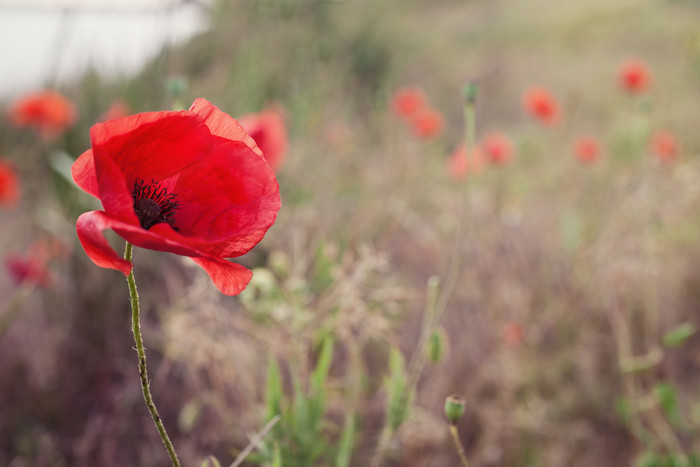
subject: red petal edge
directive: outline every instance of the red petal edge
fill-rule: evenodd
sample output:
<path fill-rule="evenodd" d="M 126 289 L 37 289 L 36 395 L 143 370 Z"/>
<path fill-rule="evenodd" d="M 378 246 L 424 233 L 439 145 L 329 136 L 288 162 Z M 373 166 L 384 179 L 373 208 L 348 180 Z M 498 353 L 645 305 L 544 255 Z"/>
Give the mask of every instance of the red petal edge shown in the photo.
<path fill-rule="evenodd" d="M 100 267 L 118 270 L 127 276 L 131 271 L 133 266 L 131 262 L 119 257 L 103 236 L 102 231 L 113 227 L 114 223 L 123 224 L 118 220 L 112 218 L 102 211 L 93 211 L 82 214 L 77 221 L 77 232 L 80 242 L 89 258 Z M 252 277 L 252 272 L 240 265 L 220 258 L 208 257 L 192 257 L 195 263 L 204 269 L 221 292 L 226 295 L 236 295 L 246 288 Z"/>
<path fill-rule="evenodd" d="M 197 114 L 202 118 L 212 134 L 230 140 L 237 141 L 241 141 L 254 151 L 258 156 L 263 157 L 263 153 L 255 141 L 240 124 L 237 120 L 219 109 L 204 98 L 197 98 L 193 103 L 189 110 Z"/>
<path fill-rule="evenodd" d="M 192 257 L 195 263 L 204 269 L 210 277 L 219 291 L 226 295 L 236 295 L 243 291 L 252 278 L 252 272 L 243 266 L 223 259 L 210 257 Z"/>
<path fill-rule="evenodd" d="M 78 237 L 88 257 L 97 265 L 101 267 L 119 270 L 125 275 L 129 275 L 133 267 L 132 263 L 118 256 L 114 250 L 105 239 L 102 231 L 112 227 L 112 219 L 102 211 L 92 211 L 83 214 L 78 218 L 76 228 Z"/>

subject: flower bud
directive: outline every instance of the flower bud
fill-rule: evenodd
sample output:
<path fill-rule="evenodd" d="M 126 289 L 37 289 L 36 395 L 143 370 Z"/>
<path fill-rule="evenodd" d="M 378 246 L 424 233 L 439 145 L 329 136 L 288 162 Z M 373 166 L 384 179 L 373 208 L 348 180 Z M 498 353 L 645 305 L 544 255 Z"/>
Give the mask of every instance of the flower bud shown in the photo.
<path fill-rule="evenodd" d="M 443 328 L 437 328 L 430 336 L 427 346 L 427 353 L 429 358 L 432 363 L 438 363 L 443 359 L 447 352 L 447 345 L 448 343 L 447 336 Z"/>
<path fill-rule="evenodd" d="M 466 84 L 463 88 L 463 93 L 466 103 L 470 105 L 474 105 L 476 101 L 477 92 L 478 88 L 476 83 L 472 81 Z"/>
<path fill-rule="evenodd" d="M 446 398 L 445 405 L 445 415 L 446 417 L 452 425 L 456 425 L 458 420 L 464 414 L 465 408 L 465 400 L 460 396 L 456 394 L 452 394 Z"/>

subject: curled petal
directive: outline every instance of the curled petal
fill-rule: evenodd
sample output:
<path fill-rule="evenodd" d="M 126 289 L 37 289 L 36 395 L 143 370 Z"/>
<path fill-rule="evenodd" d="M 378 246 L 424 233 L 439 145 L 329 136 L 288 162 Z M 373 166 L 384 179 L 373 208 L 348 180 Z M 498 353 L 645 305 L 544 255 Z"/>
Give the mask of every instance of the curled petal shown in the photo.
<path fill-rule="evenodd" d="M 79 156 L 73 164 L 71 169 L 73 179 L 79 187 L 91 195 L 99 199 L 99 190 L 93 153 L 91 149 L 89 149 Z"/>
<path fill-rule="evenodd" d="M 197 98 L 193 103 L 189 110 L 196 113 L 204 120 L 212 135 L 235 141 L 242 141 L 257 154 L 262 157 L 264 155 L 253 138 L 249 136 L 245 129 L 240 125 L 238 121 L 222 111 L 205 99 L 201 98 Z"/>
<path fill-rule="evenodd" d="M 246 268 L 238 264 L 223 259 L 210 257 L 193 257 L 192 259 L 201 267 L 205 270 L 219 290 L 226 295 L 238 295 L 247 285 L 252 277 L 252 272 Z"/>
<path fill-rule="evenodd" d="M 124 275 L 128 275 L 133 267 L 131 262 L 119 257 L 114 250 L 105 239 L 102 231 L 112 227 L 113 220 L 102 211 L 92 211 L 82 214 L 77 221 L 77 235 L 85 251 L 92 261 L 100 267 L 114 269 L 121 271 Z"/>

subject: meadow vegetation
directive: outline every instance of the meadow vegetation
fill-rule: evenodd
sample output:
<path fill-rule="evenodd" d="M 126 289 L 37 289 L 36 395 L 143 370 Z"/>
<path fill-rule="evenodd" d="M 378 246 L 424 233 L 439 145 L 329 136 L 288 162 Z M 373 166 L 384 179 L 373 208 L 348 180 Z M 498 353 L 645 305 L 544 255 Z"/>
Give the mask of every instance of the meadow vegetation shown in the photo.
<path fill-rule="evenodd" d="M 136 77 L 105 77 L 94 71 L 60 90 L 76 104 L 77 122 L 63 134 L 51 140 L 4 123 L 0 130 L 0 157 L 12 163 L 21 180 L 21 197 L 15 206 L 1 207 L 1 255 L 27 252 L 34 243 L 51 237 L 50 283 L 14 282 L 6 271 L 0 289 L 0 429 L 0 466 L 167 465 L 167 456 L 143 404 L 130 327 L 129 298 L 122 274 L 94 266 L 74 235 L 77 216 L 100 205 L 72 184 L 69 164 L 90 146 L 89 129 L 116 98 L 135 112 L 184 108 L 201 96 L 235 117 L 277 105 L 284 110 L 290 140 L 286 160 L 277 171 L 283 209 L 262 243 L 239 261 L 255 272 L 250 285 L 237 297 L 224 297 L 188 258 L 141 249 L 134 252 L 153 396 L 183 465 L 229 465 L 271 419 L 276 422 L 241 465 L 450 466 L 460 463 L 443 410 L 446 397 L 456 393 L 465 400 L 465 412 L 456 425 L 470 466 L 700 466 L 700 341 L 695 332 L 700 308 L 700 141 L 698 107 L 700 96 L 700 4 L 694 1 L 406 0 L 401 1 L 229 0 L 211 5 L 211 29 L 183 45 L 165 49 Z M 445 119 L 441 133 L 420 139 L 390 105 L 396 89 L 417 86 Z M 450 171 L 450 154 L 466 138 L 470 148 L 494 130 L 509 138 L 513 156 L 504 164 L 469 165 L 463 178 Z M 556 96 L 562 118 L 550 125 L 528 114 L 520 99 L 531 86 L 542 86 Z M 642 93 L 629 92 L 619 81 L 619 66 L 632 56 L 644 61 L 652 80 Z M 580 136 L 592 136 L 601 146 L 595 160 L 581 162 L 572 148 Z M 678 147 L 664 159 L 649 142 L 653 133 L 667 129 Z M 476 91 L 475 104 L 465 103 L 464 89 Z M 123 249 L 123 239 L 112 235 L 114 248 Z"/>

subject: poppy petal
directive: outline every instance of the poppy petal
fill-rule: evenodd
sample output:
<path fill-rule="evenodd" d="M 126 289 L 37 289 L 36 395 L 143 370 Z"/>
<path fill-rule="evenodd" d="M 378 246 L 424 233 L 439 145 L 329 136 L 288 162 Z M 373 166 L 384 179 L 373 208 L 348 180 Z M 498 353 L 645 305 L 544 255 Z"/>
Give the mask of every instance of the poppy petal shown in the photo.
<path fill-rule="evenodd" d="M 82 214 L 77 221 L 77 235 L 86 253 L 95 264 L 101 267 L 119 270 L 125 275 L 129 274 L 132 268 L 132 263 L 118 256 L 114 250 L 105 239 L 102 231 L 111 228 L 114 220 L 107 215 L 102 211 L 92 211 Z"/>
<path fill-rule="evenodd" d="M 94 158 L 91 148 L 79 156 L 73 164 L 71 169 L 73 179 L 78 186 L 89 194 L 99 199 L 99 191 L 96 172 L 95 169 Z"/>
<path fill-rule="evenodd" d="M 240 123 L 229 115 L 225 113 L 205 99 L 201 98 L 197 98 L 193 103 L 189 110 L 199 115 L 205 122 L 212 134 L 226 139 L 242 141 L 262 158 L 263 154 L 253 138 L 249 136 L 245 129 L 240 124 Z"/>
<path fill-rule="evenodd" d="M 134 225 L 141 225 L 132 206 L 134 202 L 132 196 L 121 171 L 111 159 L 102 155 L 93 154 L 93 161 L 95 169 L 99 192 L 99 197 L 106 213 L 116 217 Z"/>
<path fill-rule="evenodd" d="M 252 272 L 243 266 L 220 258 L 204 257 L 193 257 L 192 259 L 207 272 L 217 288 L 225 295 L 237 295 L 245 288 L 252 278 Z"/>
<path fill-rule="evenodd" d="M 262 239 L 268 229 L 274 222 L 281 205 L 278 184 L 273 171 L 264 159 L 257 157 L 242 143 L 215 138 L 215 148 L 207 160 L 183 172 L 178 181 L 175 191 L 180 195 L 181 205 L 175 219 L 183 236 L 205 241 L 197 246 L 210 255 L 227 258 L 240 256 L 248 251 Z"/>
<path fill-rule="evenodd" d="M 90 130 L 93 154 L 111 159 L 121 172 L 128 186 L 132 186 L 137 178 L 147 181 L 153 180 L 158 181 L 171 177 L 186 168 L 206 158 L 210 153 L 212 146 L 211 134 L 204 122 L 198 115 L 188 111 L 178 112 L 147 112 L 96 124 Z"/>

